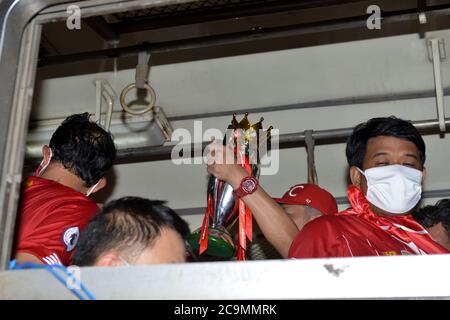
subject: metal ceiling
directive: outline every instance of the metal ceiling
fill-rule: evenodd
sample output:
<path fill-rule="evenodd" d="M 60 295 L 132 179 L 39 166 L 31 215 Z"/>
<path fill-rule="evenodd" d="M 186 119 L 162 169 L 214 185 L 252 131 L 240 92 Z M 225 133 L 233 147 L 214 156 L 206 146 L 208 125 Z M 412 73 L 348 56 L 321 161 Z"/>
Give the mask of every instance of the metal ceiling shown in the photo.
<path fill-rule="evenodd" d="M 151 61 L 153 65 L 172 63 L 302 47 L 396 35 L 412 33 L 423 33 L 428 31 L 450 28 L 447 10 L 450 6 L 450 1 L 445 0 L 418 1 L 414 0 L 378 1 L 356 0 L 307 0 L 303 1 L 281 0 L 202 0 L 134 10 L 108 15 L 92 17 L 83 20 L 89 27 L 77 33 L 71 32 L 57 24 L 44 25 L 39 67 L 48 66 L 46 77 L 64 76 L 64 71 L 68 75 L 97 72 L 100 61 L 92 61 L 92 57 L 96 56 L 104 59 L 127 56 L 121 54 L 126 50 L 135 52 L 134 48 L 141 43 L 148 42 L 154 54 Z M 374 3 L 382 7 L 383 28 L 379 30 L 370 30 L 366 29 L 367 7 Z M 91 63 L 88 69 L 70 66 L 51 68 L 51 64 L 68 63 L 66 61 Z M 134 68 L 134 59 L 122 59 L 123 68 Z M 420 12 L 425 12 L 429 21 L 425 24 L 420 24 L 418 18 Z M 106 58 L 95 53 L 105 49 Z"/>
<path fill-rule="evenodd" d="M 177 17 L 195 14 L 210 14 L 220 12 L 223 10 L 232 9 L 237 9 L 246 8 L 250 6 L 263 5 L 270 3 L 292 2 L 294 1 L 272 0 L 203 0 L 194 2 L 157 7 L 114 14 L 114 15 L 118 20 L 122 21 L 142 19 L 160 19 L 164 17 Z"/>

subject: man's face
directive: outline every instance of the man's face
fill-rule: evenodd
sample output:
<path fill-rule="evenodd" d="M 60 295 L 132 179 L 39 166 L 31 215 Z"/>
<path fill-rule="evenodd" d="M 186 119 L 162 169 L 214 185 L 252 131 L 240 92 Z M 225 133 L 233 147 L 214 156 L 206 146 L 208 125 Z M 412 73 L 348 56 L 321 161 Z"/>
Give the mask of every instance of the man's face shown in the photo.
<path fill-rule="evenodd" d="M 281 204 L 282 207 L 286 213 L 293 221 L 296 225 L 299 231 L 303 228 L 305 224 L 317 217 L 318 216 L 311 218 L 307 211 L 307 207 L 302 205 Z"/>
<path fill-rule="evenodd" d="M 398 164 L 416 169 L 424 172 L 421 160 L 421 156 L 419 151 L 414 143 L 409 141 L 389 136 L 377 136 L 368 140 L 366 151 L 363 161 L 363 171 L 375 167 L 385 166 Z M 356 185 L 365 194 L 367 194 L 367 182 L 364 176 L 352 166 L 351 171 L 351 177 L 352 183 Z M 371 205 L 373 210 L 377 213 L 390 215 L 390 213 L 380 209 L 375 206 Z"/>

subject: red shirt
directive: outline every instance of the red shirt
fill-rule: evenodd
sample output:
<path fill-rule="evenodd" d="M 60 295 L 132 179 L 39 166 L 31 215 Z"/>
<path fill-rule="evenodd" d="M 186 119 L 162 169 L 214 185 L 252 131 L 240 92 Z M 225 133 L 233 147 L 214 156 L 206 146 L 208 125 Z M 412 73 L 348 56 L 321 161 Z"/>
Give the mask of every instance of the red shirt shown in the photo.
<path fill-rule="evenodd" d="M 38 177 L 32 176 L 25 181 L 18 215 L 18 230 L 16 242 L 15 254 L 19 252 L 32 254 L 47 264 L 61 264 L 67 266 L 71 264 L 74 249 L 80 234 L 88 222 L 99 210 L 96 203 L 83 194 L 71 188 L 54 181 Z"/>
<path fill-rule="evenodd" d="M 354 186 L 349 186 L 348 197 L 352 207 L 335 215 L 324 215 L 306 224 L 291 245 L 288 256 L 292 258 L 314 258 L 337 257 L 370 256 L 417 254 L 426 254 L 449 253 L 444 247 L 433 241 L 425 229 L 409 215 L 391 216 L 378 216 L 370 209 L 370 205 L 362 192 Z"/>

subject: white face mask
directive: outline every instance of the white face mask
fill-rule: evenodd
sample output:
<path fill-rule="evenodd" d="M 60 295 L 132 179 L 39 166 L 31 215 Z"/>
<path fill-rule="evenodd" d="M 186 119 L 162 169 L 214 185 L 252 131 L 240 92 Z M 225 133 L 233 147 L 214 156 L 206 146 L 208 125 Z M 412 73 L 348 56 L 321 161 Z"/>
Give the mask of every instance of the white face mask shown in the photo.
<path fill-rule="evenodd" d="M 100 183 L 100 179 L 96 184 L 89 188 L 86 194 L 86 196 L 89 196 L 94 190 L 98 185 Z"/>
<path fill-rule="evenodd" d="M 44 163 L 45 159 L 42 160 L 39 166 L 36 171 L 36 176 L 41 176 L 49 165 L 51 161 L 53 154 L 51 148 L 50 150 L 50 154 L 48 162 L 45 165 Z M 86 191 L 86 196 L 89 196 L 94 190 L 98 185 L 100 183 L 100 179 L 96 184 L 89 188 L 87 192 Z"/>
<path fill-rule="evenodd" d="M 117 257 L 124 263 L 124 266 L 129 267 L 132 265 L 125 260 L 125 259 L 120 256 Z"/>
<path fill-rule="evenodd" d="M 386 166 L 376 167 L 368 169 L 364 172 L 361 169 L 357 168 L 366 178 L 368 188 L 366 196 L 368 201 L 377 207 L 387 212 L 397 214 L 403 214 L 408 212 L 415 207 L 421 198 L 422 188 L 422 171 L 404 166 L 400 165 L 390 165 Z"/>
<path fill-rule="evenodd" d="M 51 149 L 49 149 L 50 153 L 49 159 L 47 163 L 45 165 L 44 163 L 45 159 L 42 160 L 39 166 L 36 171 L 36 176 L 41 176 L 50 163 L 53 155 Z"/>

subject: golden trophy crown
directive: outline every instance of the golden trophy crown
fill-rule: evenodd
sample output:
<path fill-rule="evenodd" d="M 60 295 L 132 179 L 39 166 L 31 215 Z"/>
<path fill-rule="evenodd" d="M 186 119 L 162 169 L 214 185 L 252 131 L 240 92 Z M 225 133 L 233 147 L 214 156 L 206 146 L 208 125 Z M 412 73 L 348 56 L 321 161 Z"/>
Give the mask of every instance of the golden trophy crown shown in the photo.
<path fill-rule="evenodd" d="M 243 131 L 244 132 L 244 136 L 246 141 L 250 141 L 251 140 L 258 134 L 259 130 L 262 130 L 262 123 L 264 120 L 263 116 L 260 119 L 257 123 L 251 124 L 248 118 L 248 112 L 244 112 L 244 116 L 240 122 L 238 122 L 236 118 L 237 114 L 233 112 L 233 117 L 231 123 L 230 129 L 239 130 L 239 129 Z M 267 138 L 271 137 L 270 136 L 271 131 L 273 128 L 271 125 L 267 130 Z"/>

